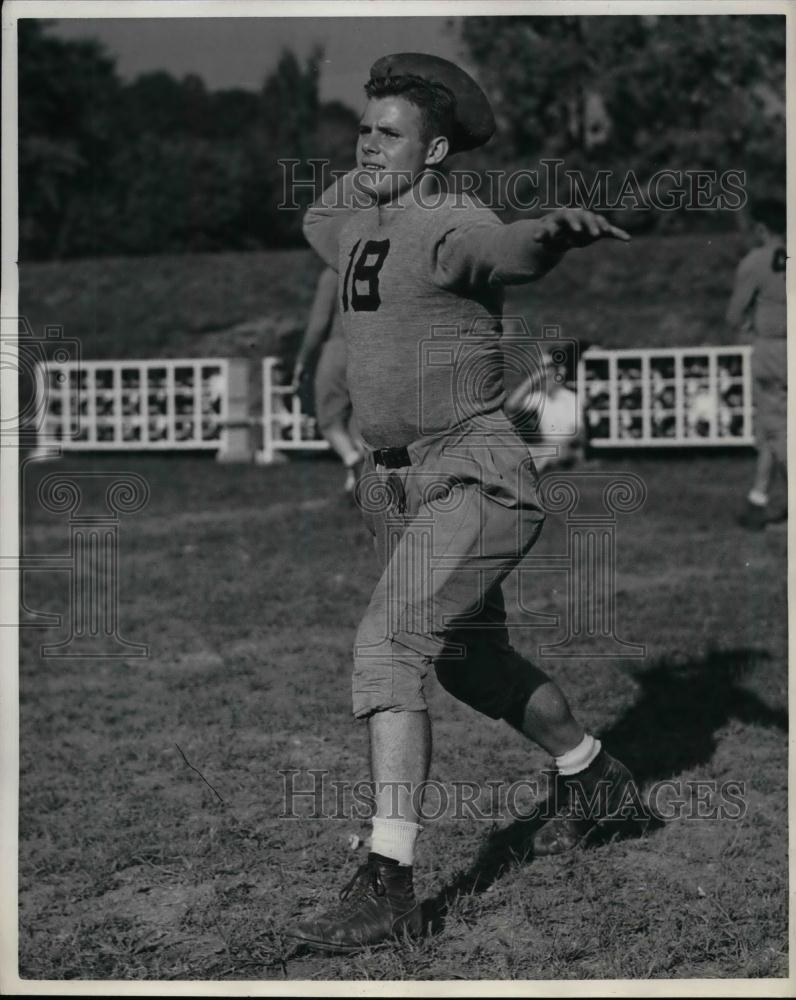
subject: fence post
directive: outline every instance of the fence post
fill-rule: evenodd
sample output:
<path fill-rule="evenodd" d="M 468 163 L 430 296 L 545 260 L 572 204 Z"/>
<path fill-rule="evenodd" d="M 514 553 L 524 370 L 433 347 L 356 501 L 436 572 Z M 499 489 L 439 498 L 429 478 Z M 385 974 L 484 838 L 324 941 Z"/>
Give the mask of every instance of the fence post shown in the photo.
<path fill-rule="evenodd" d="M 221 444 L 216 457 L 219 462 L 248 462 L 252 460 L 254 449 L 252 439 L 252 427 L 250 409 L 250 386 L 249 363 L 247 359 L 230 359 L 226 366 L 226 410 L 221 414 L 222 426 Z"/>

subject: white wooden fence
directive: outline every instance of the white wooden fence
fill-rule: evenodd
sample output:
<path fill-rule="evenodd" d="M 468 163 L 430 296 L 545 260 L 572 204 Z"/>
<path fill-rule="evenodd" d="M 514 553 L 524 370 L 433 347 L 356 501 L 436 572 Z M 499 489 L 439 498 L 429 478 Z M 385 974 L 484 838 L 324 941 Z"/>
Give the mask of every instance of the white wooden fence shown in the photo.
<path fill-rule="evenodd" d="M 38 445 L 63 450 L 215 450 L 221 458 L 252 458 L 271 464 L 280 453 L 301 450 L 325 450 L 329 446 L 318 434 L 314 419 L 302 412 L 299 398 L 280 379 L 281 361 L 270 356 L 261 362 L 262 402 L 259 416 L 250 411 L 248 361 L 220 358 L 48 363 L 40 366 L 37 376 L 38 391 L 45 394 L 44 417 Z M 588 350 L 579 361 L 576 384 L 592 447 L 639 447 L 742 446 L 754 443 L 750 347 L 680 349 Z"/>
<path fill-rule="evenodd" d="M 715 348 L 704 347 L 683 349 L 604 350 L 592 349 L 585 352 L 579 363 L 577 388 L 585 415 L 590 442 L 593 447 L 708 446 L 748 445 L 754 442 L 751 367 L 751 347 Z"/>
<path fill-rule="evenodd" d="M 232 398 L 240 395 L 241 367 L 244 362 L 220 358 L 118 361 L 87 361 L 41 364 L 37 381 L 39 391 L 45 393 L 44 420 L 39 432 L 39 447 L 76 451 L 127 450 L 224 450 L 228 443 Z"/>
<path fill-rule="evenodd" d="M 706 347 L 701 348 L 616 350 L 589 349 L 581 358 L 574 388 L 578 393 L 592 448 L 640 447 L 747 446 L 754 443 L 750 346 L 726 348 Z M 276 380 L 279 365 L 276 358 L 266 358 L 263 363 L 262 461 L 270 463 L 278 452 L 301 449 L 323 449 L 329 446 L 318 435 L 313 421 L 302 414 L 298 398 Z"/>
<path fill-rule="evenodd" d="M 262 360 L 262 411 L 261 415 L 262 447 L 257 453 L 257 459 L 264 464 L 270 464 L 280 452 L 300 450 L 327 450 L 330 445 L 318 434 L 315 420 L 302 412 L 299 397 L 293 393 L 290 386 L 279 383 L 277 374 L 280 370 L 280 359 L 268 356 Z"/>

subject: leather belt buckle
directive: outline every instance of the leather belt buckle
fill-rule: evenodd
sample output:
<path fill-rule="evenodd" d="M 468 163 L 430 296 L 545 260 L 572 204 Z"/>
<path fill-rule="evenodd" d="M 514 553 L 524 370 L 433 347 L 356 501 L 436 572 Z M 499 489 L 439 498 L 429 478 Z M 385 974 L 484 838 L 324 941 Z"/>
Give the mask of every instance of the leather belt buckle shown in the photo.
<path fill-rule="evenodd" d="M 399 468 L 411 465 L 411 459 L 406 447 L 401 448 L 385 448 L 374 450 L 374 460 L 375 464 L 384 468 L 391 469 Z"/>

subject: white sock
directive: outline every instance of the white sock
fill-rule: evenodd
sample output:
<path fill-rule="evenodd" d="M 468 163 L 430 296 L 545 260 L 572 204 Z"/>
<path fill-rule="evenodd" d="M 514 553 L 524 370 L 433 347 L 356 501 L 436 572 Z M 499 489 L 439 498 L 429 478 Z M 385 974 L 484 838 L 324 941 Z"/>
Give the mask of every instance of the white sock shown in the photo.
<path fill-rule="evenodd" d="M 566 776 L 575 774 L 584 770 L 594 761 L 601 749 L 601 743 L 591 735 L 587 733 L 579 744 L 562 755 L 554 758 L 555 764 L 559 773 Z"/>
<path fill-rule="evenodd" d="M 396 860 L 402 865 L 411 866 L 413 862 L 415 842 L 422 828 L 419 824 L 398 820 L 391 820 L 374 817 L 372 827 L 371 851 Z"/>
<path fill-rule="evenodd" d="M 747 498 L 750 503 L 756 506 L 766 506 L 768 503 L 768 497 L 766 493 L 756 489 L 751 489 Z"/>

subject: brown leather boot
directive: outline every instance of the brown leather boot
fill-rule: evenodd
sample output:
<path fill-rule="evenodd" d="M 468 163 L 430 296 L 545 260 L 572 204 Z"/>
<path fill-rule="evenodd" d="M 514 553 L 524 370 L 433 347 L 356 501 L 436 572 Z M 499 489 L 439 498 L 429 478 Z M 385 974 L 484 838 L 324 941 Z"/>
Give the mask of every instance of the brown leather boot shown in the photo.
<path fill-rule="evenodd" d="M 623 829 L 646 827 L 651 817 L 643 805 L 631 772 L 621 763 L 602 749 L 591 765 L 583 771 L 570 776 L 557 775 L 551 803 L 555 813 L 539 829 L 533 839 L 533 855 L 548 856 L 566 852 L 582 844 L 599 828 L 604 827 L 619 832 Z"/>
<path fill-rule="evenodd" d="M 400 865 L 397 861 L 378 854 L 370 853 L 366 863 L 360 866 L 353 877 L 340 893 L 340 903 L 317 917 L 299 923 L 285 932 L 287 936 L 310 948 L 338 952 L 348 952 L 358 950 L 404 934 L 418 935 L 422 928 L 421 910 L 413 891 L 412 867 Z"/>

